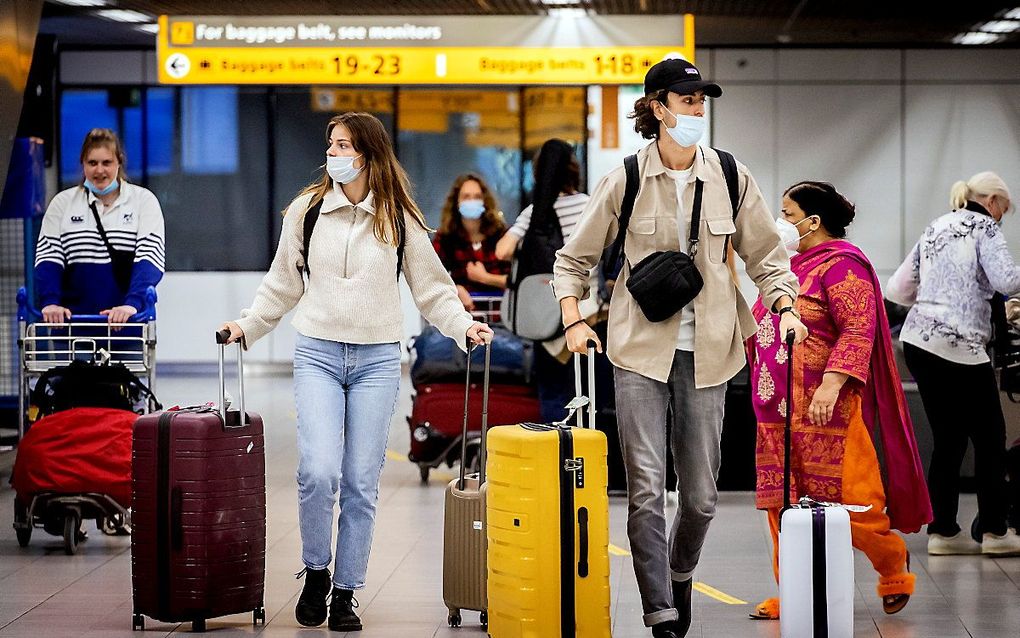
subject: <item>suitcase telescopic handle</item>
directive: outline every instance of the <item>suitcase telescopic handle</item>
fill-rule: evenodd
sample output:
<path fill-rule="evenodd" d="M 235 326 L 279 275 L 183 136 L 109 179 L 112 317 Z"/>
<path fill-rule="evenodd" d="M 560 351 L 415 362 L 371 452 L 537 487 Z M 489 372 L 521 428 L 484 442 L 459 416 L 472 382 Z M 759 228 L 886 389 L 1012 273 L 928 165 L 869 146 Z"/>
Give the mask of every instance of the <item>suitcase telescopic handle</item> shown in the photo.
<path fill-rule="evenodd" d="M 479 487 L 485 480 L 486 448 L 488 421 L 488 407 L 490 376 L 491 348 L 492 336 L 488 334 L 482 334 L 483 344 L 485 348 L 483 375 L 483 393 L 482 404 L 481 437 L 479 455 Z M 467 353 L 464 410 L 461 444 L 461 450 L 458 489 L 463 490 L 465 483 L 469 411 L 469 404 L 471 381 L 471 366 L 472 354 L 476 346 L 468 337 L 466 344 Z"/>
<path fill-rule="evenodd" d="M 595 403 L 595 351 L 594 342 L 589 340 L 587 346 L 587 373 L 588 381 L 587 385 L 588 411 L 588 428 L 595 428 L 595 416 L 596 412 Z M 581 355 L 575 352 L 574 357 L 575 396 L 580 396 L 584 395 L 582 384 Z M 576 411 L 577 427 L 584 427 L 584 420 L 582 410 Z"/>
<path fill-rule="evenodd" d="M 239 412 L 238 421 L 235 426 L 231 426 L 228 421 L 228 413 L 225 402 L 226 391 L 225 386 L 224 354 L 226 343 L 230 336 L 230 330 L 224 329 L 216 332 L 216 342 L 218 346 L 219 401 L 219 411 L 224 427 L 243 427 L 246 423 L 243 372 L 243 349 L 240 342 L 237 342 L 237 369 L 239 389 Z"/>
<path fill-rule="evenodd" d="M 787 401 L 784 432 L 784 467 L 783 490 L 783 508 L 781 514 L 791 507 L 790 493 L 791 489 L 791 451 L 793 402 L 793 348 L 795 337 L 794 329 L 790 329 L 785 336 L 785 346 L 787 350 Z"/>

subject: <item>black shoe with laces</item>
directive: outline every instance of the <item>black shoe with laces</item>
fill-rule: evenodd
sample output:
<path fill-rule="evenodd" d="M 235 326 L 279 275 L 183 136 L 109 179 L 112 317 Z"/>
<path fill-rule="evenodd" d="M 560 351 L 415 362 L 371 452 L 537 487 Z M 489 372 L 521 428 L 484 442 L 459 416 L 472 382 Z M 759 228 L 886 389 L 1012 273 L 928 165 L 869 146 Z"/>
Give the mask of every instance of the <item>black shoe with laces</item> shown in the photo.
<path fill-rule="evenodd" d="M 359 606 L 357 600 L 353 598 L 353 591 L 334 587 L 332 591 L 328 622 L 329 629 L 335 631 L 360 631 L 363 627 L 361 621 L 353 610 Z"/>
<path fill-rule="evenodd" d="M 305 582 L 295 609 L 295 618 L 301 625 L 309 627 L 321 625 L 327 619 L 327 599 L 332 587 L 332 582 L 329 570 L 324 568 L 319 570 L 306 568 L 297 574 L 297 578 L 304 576 Z"/>

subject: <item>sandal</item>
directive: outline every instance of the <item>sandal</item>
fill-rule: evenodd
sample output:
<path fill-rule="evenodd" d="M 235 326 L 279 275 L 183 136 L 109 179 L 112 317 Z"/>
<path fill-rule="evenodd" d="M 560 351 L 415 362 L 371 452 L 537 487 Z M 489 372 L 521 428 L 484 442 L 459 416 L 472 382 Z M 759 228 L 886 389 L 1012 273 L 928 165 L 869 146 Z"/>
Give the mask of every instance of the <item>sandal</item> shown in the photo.
<path fill-rule="evenodd" d="M 906 605 L 910 598 L 910 594 L 894 594 L 885 596 L 882 599 L 883 611 L 887 614 L 891 615 L 900 612 Z"/>
<path fill-rule="evenodd" d="M 754 612 L 749 614 L 749 618 L 757 620 L 774 620 L 779 618 L 780 604 L 778 598 L 770 598 L 757 605 Z"/>
<path fill-rule="evenodd" d="M 889 615 L 895 614 L 902 610 L 908 603 L 911 595 L 907 593 L 890 593 L 882 596 L 883 611 Z M 910 572 L 910 554 L 908 550 L 906 558 L 906 571 L 909 580 L 913 581 L 916 577 Z M 883 585 L 881 583 L 879 588 L 882 589 Z M 911 589 L 914 589 L 911 582 Z"/>

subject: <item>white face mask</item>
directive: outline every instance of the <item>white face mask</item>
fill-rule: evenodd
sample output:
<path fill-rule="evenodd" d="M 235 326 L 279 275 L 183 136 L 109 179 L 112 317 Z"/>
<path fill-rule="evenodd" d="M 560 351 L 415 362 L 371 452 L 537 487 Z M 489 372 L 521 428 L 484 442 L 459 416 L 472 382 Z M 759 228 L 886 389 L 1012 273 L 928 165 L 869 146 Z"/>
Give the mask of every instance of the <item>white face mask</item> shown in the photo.
<path fill-rule="evenodd" d="M 791 253 L 797 253 L 801 239 L 814 231 L 810 230 L 802 236 L 798 229 L 799 224 L 811 218 L 809 216 L 794 224 L 781 217 L 776 219 L 776 228 L 786 249 Z"/>
<path fill-rule="evenodd" d="M 707 127 L 707 122 L 704 117 L 685 115 L 675 115 L 664 106 L 662 108 L 675 117 L 676 121 L 673 127 L 667 127 L 667 131 L 674 140 L 682 147 L 690 147 L 695 145 L 703 137 Z"/>
<path fill-rule="evenodd" d="M 326 170 L 329 175 L 334 181 L 345 185 L 355 181 L 365 167 L 357 168 L 353 166 L 355 160 L 362 155 L 347 158 L 343 156 L 336 157 L 327 155 L 326 162 Z"/>

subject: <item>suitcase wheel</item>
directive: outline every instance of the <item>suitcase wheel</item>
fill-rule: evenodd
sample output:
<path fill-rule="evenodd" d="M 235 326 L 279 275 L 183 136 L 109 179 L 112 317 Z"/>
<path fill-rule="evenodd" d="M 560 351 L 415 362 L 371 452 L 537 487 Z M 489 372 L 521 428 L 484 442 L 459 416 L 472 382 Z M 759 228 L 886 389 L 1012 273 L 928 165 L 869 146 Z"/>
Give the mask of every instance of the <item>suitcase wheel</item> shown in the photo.
<path fill-rule="evenodd" d="M 421 464 L 420 463 L 419 468 L 421 480 L 422 485 L 428 485 L 429 481 L 430 469 L 429 465 Z"/>
<path fill-rule="evenodd" d="M 133 616 L 132 631 L 144 631 L 144 617 L 140 614 L 134 614 Z"/>
<path fill-rule="evenodd" d="M 488 621 L 487 613 L 485 612 L 481 612 L 480 615 L 480 623 L 483 629 L 487 629 Z"/>
<path fill-rule="evenodd" d="M 192 622 L 192 632 L 198 633 L 206 631 L 206 619 L 198 619 L 193 621 Z"/>
<path fill-rule="evenodd" d="M 266 613 L 264 607 L 257 607 L 253 612 L 253 625 L 257 625 L 260 621 L 262 625 L 266 625 Z"/>
<path fill-rule="evenodd" d="M 461 626 L 462 620 L 461 616 L 459 612 L 453 612 L 448 617 L 448 623 L 450 627 L 456 628 Z"/>

